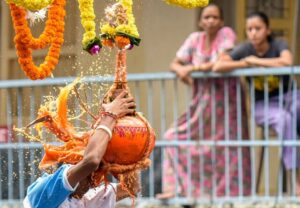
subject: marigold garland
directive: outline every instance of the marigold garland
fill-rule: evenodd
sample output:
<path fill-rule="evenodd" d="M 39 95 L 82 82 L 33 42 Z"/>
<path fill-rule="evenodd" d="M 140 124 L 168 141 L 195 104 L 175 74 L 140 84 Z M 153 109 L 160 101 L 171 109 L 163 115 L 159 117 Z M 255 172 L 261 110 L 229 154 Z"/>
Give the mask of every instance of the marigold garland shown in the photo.
<path fill-rule="evenodd" d="M 117 33 L 120 32 L 120 33 L 124 33 L 137 38 L 139 37 L 139 33 L 138 32 L 137 27 L 135 24 L 135 19 L 133 15 L 132 8 L 133 4 L 132 0 L 120 0 L 120 3 L 125 7 L 128 20 L 128 24 L 127 25 L 125 24 L 118 25 L 116 29 Z"/>
<path fill-rule="evenodd" d="M 116 46 L 121 49 L 126 48 L 124 47 L 130 46 L 127 48 L 132 48 L 133 45 L 139 45 L 140 41 L 139 34 L 137 28 L 135 24 L 135 19 L 132 12 L 132 8 L 133 4 L 132 0 L 118 0 L 118 2 L 112 6 L 106 9 L 106 18 L 107 22 L 101 26 L 101 32 L 102 44 L 106 46 L 112 47 L 112 43 L 116 43 Z"/>
<path fill-rule="evenodd" d="M 18 36 L 22 36 L 22 41 L 24 44 L 32 49 L 42 49 L 48 46 L 50 43 L 52 39 L 56 34 L 56 31 L 58 31 L 62 29 L 57 28 L 61 26 L 61 24 L 57 24 L 57 20 L 59 22 L 61 22 L 64 20 L 65 12 L 63 8 L 65 3 L 62 3 L 64 4 L 60 6 L 56 4 L 56 7 L 53 3 L 53 6 L 49 9 L 48 14 L 48 20 L 46 21 L 45 28 L 41 35 L 37 38 L 33 37 L 33 36 L 28 25 L 26 21 L 26 16 L 27 14 L 25 10 L 21 8 L 15 7 L 14 6 L 12 11 L 11 9 L 11 14 L 13 19 L 14 25 L 20 26 L 17 29 L 22 33 L 16 32 L 16 39 Z M 62 7 L 62 10 L 57 9 L 58 7 Z"/>
<path fill-rule="evenodd" d="M 53 0 L 6 0 L 7 3 L 12 3 L 16 5 L 24 8 L 31 11 L 37 11 L 42 9 L 52 4 L 53 2 Z"/>
<path fill-rule="evenodd" d="M 106 38 L 102 38 L 101 42 L 102 40 L 102 45 L 107 47 L 111 47 L 110 48 L 114 46 L 114 43 L 112 39 Z"/>
<path fill-rule="evenodd" d="M 122 36 L 117 36 L 115 37 L 116 45 L 118 48 L 124 48 L 128 45 L 130 44 L 130 39 L 126 37 Z"/>
<path fill-rule="evenodd" d="M 60 48 L 64 41 L 63 35 L 64 31 L 64 20 L 65 12 L 64 8 L 65 4 L 65 0 L 54 0 L 54 1 L 49 10 L 48 19 L 46 23 L 46 27 L 44 31 L 38 39 L 33 38 L 27 23 L 26 16 L 26 12 L 24 8 L 20 8 L 14 4 L 10 4 L 11 14 L 13 21 L 14 27 L 16 34 L 14 41 L 17 50 L 18 60 L 23 70 L 28 77 L 33 80 L 39 79 L 43 79 L 48 76 L 50 76 L 56 65 L 57 65 L 60 53 Z M 49 50 L 44 62 L 38 67 L 33 63 L 32 53 L 32 49 L 38 49 L 46 47 L 50 45 Z"/>
<path fill-rule="evenodd" d="M 209 1 L 210 0 L 163 0 L 168 4 L 170 4 L 190 9 L 190 8 L 203 7 L 208 5 Z"/>
<path fill-rule="evenodd" d="M 101 43 L 99 38 L 97 37 L 96 36 L 95 27 L 95 23 L 94 21 L 95 17 L 93 5 L 94 1 L 92 0 L 78 0 L 79 4 L 79 8 L 80 12 L 81 20 L 82 25 L 85 31 L 82 42 L 83 46 L 83 49 L 89 52 L 90 52 L 90 50 L 93 46 L 98 45 L 100 49 L 101 47 Z"/>

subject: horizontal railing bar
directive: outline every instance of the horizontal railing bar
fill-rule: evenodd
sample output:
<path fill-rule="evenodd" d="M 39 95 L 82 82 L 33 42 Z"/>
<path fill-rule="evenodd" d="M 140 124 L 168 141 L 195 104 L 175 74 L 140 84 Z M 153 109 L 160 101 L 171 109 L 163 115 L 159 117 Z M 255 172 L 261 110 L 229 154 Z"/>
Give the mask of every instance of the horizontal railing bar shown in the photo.
<path fill-rule="evenodd" d="M 208 72 L 194 72 L 191 77 L 198 78 L 206 78 L 229 77 L 252 76 L 280 75 L 300 74 L 300 66 L 294 66 L 292 67 L 265 68 L 253 68 L 237 69 L 233 71 L 224 73 Z M 6 80 L 0 81 L 0 89 L 3 88 L 31 87 L 37 86 L 64 85 L 73 81 L 76 77 L 59 77 L 57 78 L 50 78 L 43 80 L 39 80 L 33 81 L 28 79 L 16 80 Z M 161 80 L 171 80 L 176 78 L 175 74 L 171 72 L 157 72 L 155 73 L 144 73 L 128 74 L 127 79 L 129 81 L 138 81 Z M 96 82 L 107 83 L 112 82 L 115 78 L 112 76 L 89 76 L 83 78 L 82 82 L 91 83 L 98 83 Z"/>
<path fill-rule="evenodd" d="M 150 205 L 173 204 L 180 204 L 191 205 L 195 204 L 200 205 L 210 204 L 213 202 L 214 205 L 221 204 L 226 205 L 235 204 L 234 208 L 239 206 L 237 205 L 245 205 L 258 207 L 259 203 L 269 203 L 266 205 L 261 205 L 264 207 L 272 207 L 272 205 L 286 205 L 288 208 L 288 204 L 296 204 L 300 203 L 300 198 L 296 196 L 275 197 L 273 196 L 256 196 L 255 199 L 251 197 L 224 197 L 216 198 L 212 201 L 213 200 L 203 198 L 195 199 L 197 200 L 187 198 L 179 197 L 175 199 L 163 200 L 159 200 L 155 198 L 149 197 L 137 198 L 135 202 L 137 204 L 145 202 L 149 203 L 151 201 Z M 0 206 L 7 205 L 11 205 L 22 204 L 23 199 L 19 200 L 0 200 Z M 125 199 L 120 202 L 120 204 L 125 205 L 132 205 L 132 199 Z"/>
<path fill-rule="evenodd" d="M 23 149 L 38 148 L 42 148 L 43 146 L 43 144 L 38 142 L 24 142 L 20 143 L 0 143 L 0 150 L 3 149 Z M 59 145 L 63 145 L 63 143 L 55 142 L 51 142 L 46 144 L 49 144 L 59 146 Z"/>
<path fill-rule="evenodd" d="M 156 141 L 156 146 L 177 146 L 181 145 L 194 146 L 230 146 L 228 147 L 237 146 L 286 146 L 300 146 L 300 141 L 296 141 L 289 140 L 289 141 L 263 140 L 259 140 L 255 141 L 249 140 L 240 141 L 236 140 L 231 140 L 207 141 L 209 140 L 203 141 L 164 141 L 158 140 L 160 141 Z"/>
<path fill-rule="evenodd" d="M 300 140 L 296 141 L 297 140 L 281 141 L 272 140 L 264 141 L 265 140 L 257 141 L 246 140 L 242 141 L 234 140 L 207 141 L 171 141 L 157 140 L 155 146 L 160 147 L 181 146 L 179 145 L 194 146 L 231 146 L 229 147 L 236 146 L 254 146 L 258 147 L 263 146 L 272 146 L 276 147 L 281 146 L 300 146 Z M 41 148 L 44 146 L 40 143 L 38 143 L 34 142 L 34 143 L 29 142 L 27 143 L 10 143 L 0 144 L 0 149 L 12 149 L 17 148 L 15 149 L 21 148 L 19 149 L 36 148 Z M 60 146 L 58 145 L 62 145 L 62 143 L 48 143 L 50 144 Z"/>
<path fill-rule="evenodd" d="M 207 198 L 200 198 L 196 199 L 190 198 L 178 197 L 173 199 L 165 200 L 159 200 L 155 198 L 149 197 L 144 197 L 140 199 L 138 198 L 136 202 L 137 204 L 141 203 L 144 201 L 152 202 L 149 204 L 153 205 L 170 204 L 180 204 L 191 205 L 195 204 L 197 205 L 214 204 L 212 205 L 221 204 L 228 205 L 232 204 L 236 205 L 233 207 L 240 207 L 237 205 L 249 205 L 250 208 L 252 204 L 256 206 L 255 207 L 260 207 L 256 205 L 260 204 L 258 203 L 268 203 L 268 206 L 264 205 L 261 206 L 266 207 L 273 207 L 270 205 L 274 204 L 279 205 L 286 205 L 289 203 L 291 204 L 300 202 L 300 198 L 296 196 L 287 196 L 283 197 L 269 196 L 255 196 L 255 198 L 251 196 L 244 196 L 242 197 L 238 196 L 236 197 L 217 197 L 212 200 Z M 125 205 L 129 205 L 131 204 L 131 200 L 130 199 L 126 199 L 121 202 L 121 203 Z"/>
<path fill-rule="evenodd" d="M 236 77 L 247 76 L 245 77 L 252 76 L 259 76 L 278 75 L 285 75 L 296 74 L 300 74 L 300 66 L 295 66 L 291 67 L 284 67 L 264 68 L 250 68 L 238 69 L 228 72 L 224 73 L 210 72 L 197 72 L 193 73 L 192 77 L 196 78 L 200 78 L 205 77 L 205 78 L 226 77 Z"/>

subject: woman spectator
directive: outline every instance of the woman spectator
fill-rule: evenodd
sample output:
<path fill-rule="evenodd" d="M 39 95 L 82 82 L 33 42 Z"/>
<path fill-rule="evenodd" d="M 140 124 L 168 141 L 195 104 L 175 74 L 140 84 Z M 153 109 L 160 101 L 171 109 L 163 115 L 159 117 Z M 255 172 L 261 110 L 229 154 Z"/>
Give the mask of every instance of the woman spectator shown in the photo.
<path fill-rule="evenodd" d="M 223 57 L 213 66 L 213 70 L 218 72 L 227 71 L 238 68 L 251 67 L 272 67 L 289 66 L 293 64 L 292 55 L 285 41 L 278 39 L 274 39 L 271 34 L 271 30 L 269 26 L 269 19 L 267 15 L 261 12 L 254 12 L 247 17 L 246 26 L 246 30 L 248 41 L 238 46 L 229 54 Z M 268 112 L 265 116 L 264 109 L 264 77 L 255 78 L 254 84 L 255 86 L 255 120 L 258 125 L 263 126 L 266 121 L 271 128 L 275 130 L 278 135 L 282 135 L 283 140 L 289 140 L 293 139 L 292 121 L 293 113 L 297 118 L 297 129 L 299 135 L 300 123 L 300 101 L 297 102 L 296 107 L 297 111 L 295 115 L 292 110 L 294 105 L 290 103 L 292 98 L 291 93 L 288 92 L 289 79 L 289 75 L 282 76 L 283 82 L 283 107 L 280 107 L 279 84 L 280 80 L 278 76 L 267 76 L 269 101 L 268 106 Z M 286 169 L 289 170 L 300 167 L 300 154 L 295 151 L 296 161 L 293 161 L 293 146 L 283 147 L 283 161 Z M 300 195 L 300 175 L 297 173 L 297 195 Z M 298 101 L 300 97 L 300 90 L 297 90 Z"/>
<path fill-rule="evenodd" d="M 247 138 L 247 124 L 245 117 L 241 118 L 242 123 L 237 124 L 238 117 L 237 112 L 237 84 L 239 80 L 235 78 L 230 78 L 192 79 L 190 73 L 194 71 L 210 71 L 214 64 L 223 53 L 228 50 L 233 48 L 236 37 L 231 28 L 223 26 L 223 14 L 221 8 L 214 4 L 210 4 L 203 9 L 199 19 L 199 25 L 203 31 L 191 33 L 177 52 L 176 57 L 172 62 L 170 67 L 182 81 L 193 86 L 193 98 L 188 111 L 181 116 L 172 128 L 165 133 L 164 138 L 170 141 L 179 140 L 191 140 L 195 141 L 204 140 L 216 141 L 223 140 L 238 140 L 238 135 L 237 126 L 241 124 L 241 133 L 240 138 Z M 166 148 L 166 157 L 164 162 L 163 193 L 157 195 L 158 198 L 169 198 L 174 196 L 176 192 L 181 195 L 188 195 L 187 190 L 191 188 L 191 193 L 193 197 L 212 195 L 222 196 L 226 195 L 235 196 L 239 194 L 239 183 L 242 183 L 243 190 L 240 192 L 246 195 L 250 193 L 250 160 L 248 148 L 242 148 L 242 157 L 238 158 L 238 150 L 234 147 L 228 147 L 227 152 L 225 146 L 203 146 L 199 147 L 191 146 L 180 146 L 178 150 L 178 166 L 174 167 L 174 160 L 176 156 L 175 148 Z M 178 180 L 179 190 L 175 190 L 176 188 L 175 168 L 178 175 Z M 191 165 L 188 164 L 187 153 L 188 149 L 191 154 Z M 239 163 L 241 168 L 242 181 L 239 180 Z M 228 103 L 225 98 L 225 89 L 228 93 Z M 227 119 L 229 129 L 225 127 L 225 118 Z M 226 117 L 225 110 L 228 106 L 228 111 Z M 187 173 L 190 167 L 191 174 Z M 242 103 L 242 111 L 244 108 L 244 103 Z"/>

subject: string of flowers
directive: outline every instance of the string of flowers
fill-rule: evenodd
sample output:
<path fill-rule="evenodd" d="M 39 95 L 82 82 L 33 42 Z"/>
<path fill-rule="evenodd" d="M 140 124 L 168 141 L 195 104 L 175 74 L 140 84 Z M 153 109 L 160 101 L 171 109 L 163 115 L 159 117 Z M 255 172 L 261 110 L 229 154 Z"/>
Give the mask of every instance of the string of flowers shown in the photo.
<path fill-rule="evenodd" d="M 121 24 L 116 27 L 117 34 L 118 33 L 123 33 L 129 35 L 130 35 L 137 38 L 139 37 L 139 33 L 138 32 L 137 27 L 135 24 L 135 18 L 134 18 L 132 10 L 133 4 L 132 0 L 120 0 L 120 2 L 124 7 L 126 11 L 127 16 L 128 24 Z"/>
<path fill-rule="evenodd" d="M 53 0 L 6 0 L 7 3 L 12 3 L 18 6 L 26 9 L 32 11 L 37 11 L 42 9 L 52 4 L 53 2 Z"/>
<path fill-rule="evenodd" d="M 23 39 L 22 42 L 32 49 L 42 49 L 48 46 L 50 43 L 53 37 L 56 36 L 56 30 L 60 30 L 61 24 L 57 24 L 57 21 L 63 21 L 64 19 L 65 13 L 64 9 L 60 10 L 55 5 L 55 1 L 52 6 L 49 10 L 48 13 L 48 18 L 46 22 L 44 31 L 42 32 L 38 38 L 33 37 L 33 36 L 29 27 L 26 21 L 26 17 L 28 13 L 23 9 L 22 8 L 14 7 L 14 10 L 11 10 L 12 15 L 14 22 L 18 22 L 21 24 L 15 24 L 22 27 L 21 33 L 16 33 L 15 39 L 19 36 Z M 59 13 L 63 12 L 63 14 Z"/>
<path fill-rule="evenodd" d="M 118 48 L 122 49 L 126 48 L 131 49 L 134 45 L 138 46 L 141 40 L 138 32 L 137 27 L 135 24 L 135 19 L 132 12 L 132 8 L 133 4 L 132 0 L 119 0 L 118 2 L 110 7 L 106 8 L 105 12 L 106 16 L 106 23 L 101 26 L 101 32 L 102 44 L 106 46 L 113 47 L 115 44 Z"/>
<path fill-rule="evenodd" d="M 184 8 L 188 8 L 191 9 L 189 8 L 203 7 L 207 5 L 208 5 L 209 1 L 210 0 L 163 0 L 168 4 L 179 6 Z"/>
<path fill-rule="evenodd" d="M 14 41 L 19 59 L 18 60 L 23 70 L 28 77 L 33 80 L 39 79 L 43 79 L 51 74 L 58 62 L 61 47 L 64 41 L 64 35 L 63 37 L 64 30 L 65 0 L 54 0 L 54 1 L 49 10 L 48 19 L 46 25 L 47 26 L 45 30 L 38 40 L 33 38 L 27 23 L 26 16 L 26 12 L 24 8 L 19 7 L 14 4 L 10 4 L 11 15 L 13 20 L 14 27 L 16 34 Z M 46 46 L 50 45 L 48 53 L 44 61 L 40 66 L 36 66 L 33 61 L 32 54 L 32 49 L 43 48 L 48 47 Z"/>
<path fill-rule="evenodd" d="M 82 42 L 83 46 L 83 49 L 87 51 L 91 54 L 93 55 L 99 53 L 99 52 L 101 48 L 101 44 L 100 37 L 99 39 L 96 35 L 95 28 L 95 23 L 94 21 L 95 17 L 93 5 L 94 0 L 78 0 L 79 4 L 79 8 L 80 12 L 81 20 L 82 25 L 85 31 Z"/>

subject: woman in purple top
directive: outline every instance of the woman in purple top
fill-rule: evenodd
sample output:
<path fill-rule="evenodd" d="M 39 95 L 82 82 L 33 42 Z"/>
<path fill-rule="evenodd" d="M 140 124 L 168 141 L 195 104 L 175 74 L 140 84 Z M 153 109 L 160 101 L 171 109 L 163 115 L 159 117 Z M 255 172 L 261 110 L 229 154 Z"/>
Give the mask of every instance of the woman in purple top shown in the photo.
<path fill-rule="evenodd" d="M 223 26 L 223 16 L 220 7 L 214 4 L 211 4 L 203 9 L 199 21 L 199 25 L 204 31 L 191 33 L 178 51 L 175 58 L 172 62 L 170 67 L 183 82 L 192 85 L 193 89 L 193 98 L 189 108 L 165 134 L 164 138 L 169 141 L 180 140 L 190 140 L 195 141 L 206 140 L 210 141 L 229 140 L 235 140 L 247 138 L 247 121 L 241 115 L 240 132 L 238 132 L 237 96 L 237 84 L 239 80 L 235 78 L 228 78 L 192 79 L 189 74 L 193 71 L 210 71 L 217 59 L 226 51 L 234 47 L 236 37 L 231 28 Z M 156 196 L 159 198 L 166 198 L 173 197 L 176 192 L 181 195 L 189 196 L 188 189 L 190 189 L 191 197 L 199 197 L 215 195 L 218 196 L 236 196 L 240 194 L 246 195 L 250 193 L 250 185 L 251 181 L 250 172 L 250 156 L 247 148 L 241 148 L 241 157 L 238 157 L 240 151 L 235 147 L 228 147 L 228 149 L 221 146 L 214 147 L 210 146 L 185 146 L 181 145 L 178 150 L 178 161 L 175 168 L 176 148 L 166 148 L 166 157 L 164 163 L 163 193 Z M 176 190 L 176 185 L 175 170 L 178 175 L 178 190 Z M 191 157 L 191 163 L 188 162 L 188 158 L 189 152 Z M 229 126 L 226 128 L 225 118 Z M 242 184 L 241 191 L 238 184 Z M 239 170 L 239 166 L 244 168 Z M 242 112 L 244 109 L 244 104 L 242 108 Z M 225 98 L 225 93 L 228 93 Z"/>
<path fill-rule="evenodd" d="M 218 71 L 228 71 L 236 68 L 253 67 L 270 67 L 291 66 L 293 62 L 292 55 L 285 41 L 278 39 L 274 39 L 271 35 L 271 31 L 269 27 L 269 20 L 267 15 L 261 12 L 256 12 L 249 15 L 246 22 L 246 30 L 248 41 L 238 46 L 229 54 L 225 56 L 213 66 L 213 70 Z M 297 90 L 297 104 L 291 102 L 292 95 L 288 91 L 289 79 L 289 75 L 282 76 L 283 82 L 283 108 L 280 107 L 279 90 L 279 86 L 280 80 L 278 76 L 268 76 L 267 79 L 268 83 L 269 97 L 268 110 L 267 115 L 265 115 L 264 108 L 264 78 L 255 78 L 254 84 L 255 86 L 255 119 L 257 124 L 263 126 L 266 121 L 275 131 L 278 135 L 282 135 L 283 140 L 291 140 L 297 138 L 293 138 L 293 132 L 292 128 L 293 124 L 293 115 L 297 116 L 297 130 L 299 135 L 300 125 L 300 90 Z M 289 170 L 300 167 L 300 155 L 297 148 L 295 152 L 295 161 L 293 161 L 293 147 L 289 146 L 283 148 L 283 161 L 286 169 Z M 300 195 L 300 174 L 297 174 L 297 195 Z M 292 112 L 295 106 L 296 114 Z"/>

